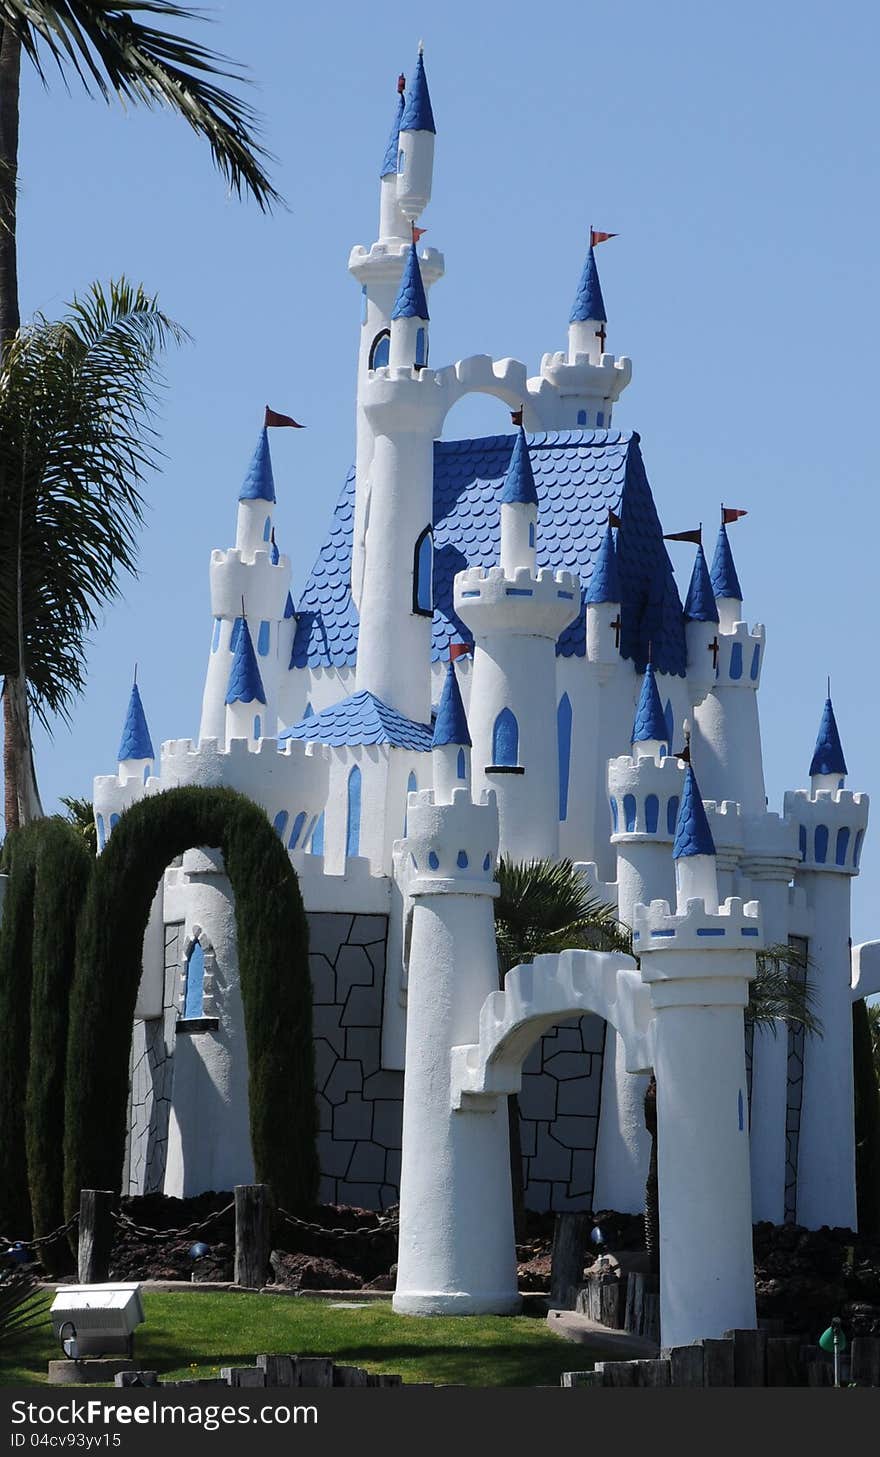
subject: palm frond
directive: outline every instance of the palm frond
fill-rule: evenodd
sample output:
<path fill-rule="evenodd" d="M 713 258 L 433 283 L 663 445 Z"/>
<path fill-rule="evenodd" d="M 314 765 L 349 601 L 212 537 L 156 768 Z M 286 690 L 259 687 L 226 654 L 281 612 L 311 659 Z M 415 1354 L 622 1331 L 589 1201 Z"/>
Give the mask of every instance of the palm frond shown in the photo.
<path fill-rule="evenodd" d="M 137 17 L 160 17 L 164 21 L 200 22 L 208 18 L 198 10 L 163 0 L 118 1 L 110 6 L 93 0 L 0 0 L 0 20 L 17 35 L 25 52 L 46 84 L 42 55 L 47 52 L 65 79 L 72 73 L 90 93 L 152 107 L 158 105 L 174 111 L 209 143 L 215 164 L 237 195 L 247 190 L 264 211 L 281 200 L 263 166 L 271 158 L 257 141 L 258 117 L 252 106 L 220 85 L 219 81 L 246 82 L 245 70 L 222 55 L 172 31 L 159 29 Z"/>
<path fill-rule="evenodd" d="M 500 894 L 495 902 L 496 939 L 502 974 L 519 962 L 529 961 L 539 954 L 556 953 L 569 948 L 587 948 L 631 952 L 631 935 L 618 921 L 613 910 L 591 890 L 587 881 L 570 860 L 517 862 L 503 856 L 497 871 Z"/>
<path fill-rule="evenodd" d="M 160 459 L 153 422 L 160 380 L 156 356 L 167 341 L 185 338 L 185 332 L 159 309 L 155 298 L 121 278 L 105 290 L 96 282 L 84 298 L 72 300 L 67 317 L 53 322 L 39 316 L 11 341 L 0 363 L 0 569 L 0 675 L 26 677 L 31 707 L 47 728 L 54 714 L 66 716 L 82 685 L 87 634 L 98 624 L 101 605 L 119 594 L 119 575 L 136 571 L 137 529 L 145 515 L 141 486 Z"/>
<path fill-rule="evenodd" d="M 51 1323 L 44 1293 L 33 1275 L 12 1272 L 0 1278 L 0 1347 L 14 1340 L 18 1342 L 24 1334 L 47 1326 Z"/>
<path fill-rule="evenodd" d="M 745 1014 L 746 1021 L 756 1027 L 770 1028 L 776 1035 L 780 1021 L 801 1026 L 812 1035 L 822 1036 L 822 1024 L 813 1011 L 816 999 L 816 987 L 807 974 L 809 962 L 796 947 L 783 943 L 769 947 L 757 954 L 757 973 L 749 988 L 749 999 Z"/>
<path fill-rule="evenodd" d="M 97 831 L 95 819 L 93 802 L 86 799 L 73 796 L 61 796 L 60 801 L 67 812 L 64 818 L 72 825 L 93 855 L 97 855 Z"/>

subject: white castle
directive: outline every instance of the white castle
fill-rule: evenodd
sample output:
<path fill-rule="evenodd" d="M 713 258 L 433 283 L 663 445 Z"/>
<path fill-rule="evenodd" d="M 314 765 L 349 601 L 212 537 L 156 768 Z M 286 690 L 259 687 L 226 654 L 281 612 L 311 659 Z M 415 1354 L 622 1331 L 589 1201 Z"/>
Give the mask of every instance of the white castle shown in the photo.
<path fill-rule="evenodd" d="M 310 920 L 323 1199 L 383 1208 L 399 1201 L 405 1136 L 403 1208 L 437 1204 L 422 1174 L 455 1159 L 453 1130 L 500 1125 L 470 1111 L 519 1090 L 526 1204 L 535 1209 L 641 1209 L 649 1156 L 642 1106 L 650 1067 L 658 1067 L 658 1099 L 695 1159 L 709 1156 L 688 1119 L 704 1120 L 720 1189 L 747 1236 L 752 1219 L 856 1227 L 851 999 L 880 989 L 878 945 L 850 948 L 850 880 L 857 874 L 869 800 L 851 790 L 830 700 L 826 701 L 807 788 L 786 793 L 781 814 L 766 807 L 758 704 L 766 631 L 748 624 L 725 523 L 708 566 L 700 544 L 682 607 L 636 433 L 613 427 L 612 412 L 631 375 L 631 361 L 606 349 L 606 315 L 591 241 L 568 326 L 568 348 L 543 355 L 537 376 L 516 360 L 474 356 L 439 368 L 429 361 L 429 292 L 445 271 L 441 253 L 419 245 L 415 223 L 431 197 L 435 126 L 421 54 L 409 90 L 400 94 L 380 178 L 379 239 L 348 259 L 363 296 L 356 406 L 356 456 L 313 570 L 297 594 L 274 532 L 275 487 L 265 428 L 239 494 L 235 545 L 210 557 L 213 629 L 198 737 L 152 747 L 137 687 L 133 688 L 116 775 L 95 779 L 95 814 L 102 847 L 121 812 L 140 796 L 180 784 L 229 785 L 260 803 L 289 851 Z M 195 849 L 165 873 L 148 930 L 134 1039 L 127 1189 L 186 1196 L 251 1180 L 246 1059 L 231 893 L 218 853 Z M 522 967 L 499 993 L 491 911 L 497 856 L 570 858 L 636 935 L 641 975 L 627 958 L 568 952 L 547 980 Z M 742 1008 L 756 948 L 789 942 L 807 952 L 824 1036 L 760 1031 L 743 1047 Z M 439 440 L 449 408 L 475 391 L 505 401 L 519 428 L 491 439 Z M 436 1274 L 435 1288 L 490 1282 L 480 1308 L 509 1308 L 510 1268 L 473 1240 L 473 1276 Z M 483 1131 L 467 1155 L 474 1226 L 483 1226 L 480 1181 L 504 1178 L 505 1151 Z M 707 1211 L 696 1208 L 679 1160 L 680 1206 L 665 1228 L 693 1265 Z M 407 1304 L 407 1242 L 402 1228 L 398 1308 L 425 1308 L 421 1270 Z M 669 1102 L 679 1069 L 696 1059 L 686 1100 Z M 692 988 L 675 1003 L 679 1042 L 670 1043 L 670 985 Z M 750 1174 L 738 1205 L 727 1187 L 741 1161 Z M 714 1037 L 720 1016 L 732 1061 Z M 430 1111 L 439 1076 L 444 1109 Z"/>

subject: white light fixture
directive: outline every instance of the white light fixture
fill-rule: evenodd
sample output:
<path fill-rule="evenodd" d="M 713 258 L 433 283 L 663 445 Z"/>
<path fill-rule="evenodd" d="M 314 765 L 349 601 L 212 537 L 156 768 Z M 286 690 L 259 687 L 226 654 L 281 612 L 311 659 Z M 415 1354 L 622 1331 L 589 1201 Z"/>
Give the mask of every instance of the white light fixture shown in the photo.
<path fill-rule="evenodd" d="M 74 1360 L 103 1355 L 132 1355 L 133 1330 L 145 1320 L 139 1282 L 64 1286 L 59 1288 L 51 1308 L 53 1330 L 68 1358 Z"/>

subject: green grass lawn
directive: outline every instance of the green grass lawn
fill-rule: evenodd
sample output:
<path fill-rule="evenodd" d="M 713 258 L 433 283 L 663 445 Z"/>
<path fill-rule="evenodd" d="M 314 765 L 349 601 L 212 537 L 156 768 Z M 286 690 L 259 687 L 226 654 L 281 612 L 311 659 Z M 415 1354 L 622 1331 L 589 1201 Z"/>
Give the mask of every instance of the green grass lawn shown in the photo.
<path fill-rule="evenodd" d="M 194 1365 L 201 1374 L 215 1374 L 220 1365 L 252 1365 L 257 1352 L 328 1356 L 342 1364 L 357 1365 L 370 1371 L 401 1374 L 405 1382 L 422 1381 L 480 1386 L 558 1385 L 561 1371 L 587 1366 L 577 1348 L 550 1334 L 542 1317 L 427 1318 L 395 1316 L 387 1302 L 369 1302 L 356 1309 L 332 1309 L 327 1301 L 250 1293 L 143 1293 L 146 1322 L 135 1335 L 137 1364 L 177 1378 L 192 1375 Z M 0 1384 L 45 1382 L 48 1360 L 61 1355 L 49 1329 L 42 1329 L 17 1342 L 14 1354 L 0 1348 Z M 53 1296 L 46 1292 L 47 1310 Z"/>

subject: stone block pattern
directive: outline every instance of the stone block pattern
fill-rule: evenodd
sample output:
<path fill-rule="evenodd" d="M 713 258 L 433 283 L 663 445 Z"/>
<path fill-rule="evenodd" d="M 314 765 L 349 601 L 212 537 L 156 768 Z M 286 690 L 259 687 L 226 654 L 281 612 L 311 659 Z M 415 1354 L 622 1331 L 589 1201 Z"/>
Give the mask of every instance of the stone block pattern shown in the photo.
<path fill-rule="evenodd" d="M 317 1102 L 319 1118 L 320 1201 L 383 1210 L 398 1202 L 403 1098 L 403 1073 L 381 1069 L 381 1037 L 386 957 L 387 917 L 330 913 L 309 914 Z"/>
<path fill-rule="evenodd" d="M 520 1106 L 520 1132 L 526 1207 L 539 1211 L 584 1211 L 592 1209 L 594 1176 L 606 1023 L 599 1016 L 591 1015 L 562 1023 L 543 1036 L 524 1062 Z"/>
<path fill-rule="evenodd" d="M 183 923 L 165 925 L 163 1017 L 134 1021 L 130 1070 L 130 1108 L 128 1158 L 128 1194 L 137 1195 L 163 1191 L 172 1088 L 175 1029 L 179 1013 L 178 1002 Z"/>

